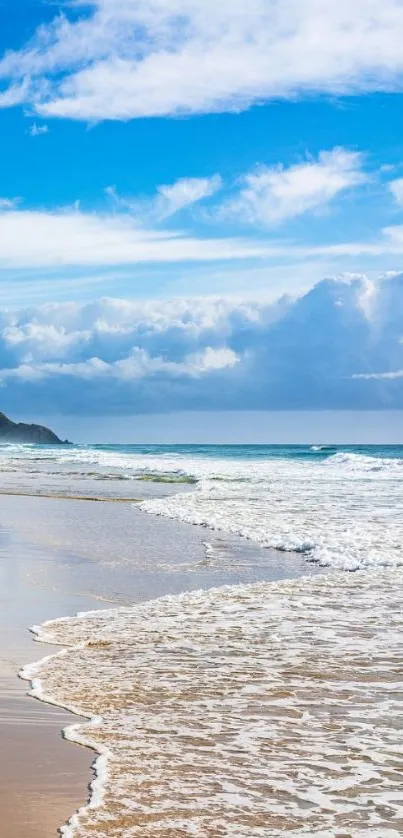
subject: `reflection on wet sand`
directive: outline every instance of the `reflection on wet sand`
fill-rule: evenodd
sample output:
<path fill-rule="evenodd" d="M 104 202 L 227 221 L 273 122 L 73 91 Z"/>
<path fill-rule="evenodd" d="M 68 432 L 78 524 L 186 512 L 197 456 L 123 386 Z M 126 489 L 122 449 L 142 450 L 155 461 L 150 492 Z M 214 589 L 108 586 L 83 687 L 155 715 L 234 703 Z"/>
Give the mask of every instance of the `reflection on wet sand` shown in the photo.
<path fill-rule="evenodd" d="M 60 728 L 68 724 L 71 718 L 66 712 L 54 712 L 43 705 L 40 713 L 33 702 L 29 704 L 22 691 L 18 701 L 14 695 L 4 695 L 0 702 L 1 755 L 0 766 L 0 838 L 54 838 L 58 826 L 67 820 L 80 801 L 85 802 L 86 794 L 86 779 L 89 775 L 92 758 L 90 752 L 69 745 L 60 738 Z"/>

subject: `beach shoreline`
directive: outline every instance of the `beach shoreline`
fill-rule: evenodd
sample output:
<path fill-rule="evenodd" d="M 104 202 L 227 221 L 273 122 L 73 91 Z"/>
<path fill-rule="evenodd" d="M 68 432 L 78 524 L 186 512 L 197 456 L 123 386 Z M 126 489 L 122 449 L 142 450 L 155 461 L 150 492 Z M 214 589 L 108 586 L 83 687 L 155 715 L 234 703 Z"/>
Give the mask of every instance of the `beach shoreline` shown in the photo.
<path fill-rule="evenodd" d="M 205 532 L 200 528 L 144 514 L 131 503 L 115 504 L 51 498 L 2 495 L 0 500 L 2 600 L 0 677 L 1 683 L 0 723 L 4 754 L 0 776 L 0 838 L 20 838 L 24 833 L 33 838 L 53 838 L 78 808 L 87 802 L 89 784 L 93 778 L 94 752 L 62 740 L 61 730 L 79 722 L 77 718 L 59 708 L 27 698 L 28 684 L 17 677 L 22 668 L 58 651 L 59 647 L 36 644 L 28 628 L 60 617 L 156 599 L 162 595 L 218 586 L 228 583 L 302 575 L 310 570 L 301 557 L 285 557 L 236 539 L 229 542 L 230 550 L 222 553 L 217 566 L 206 564 Z"/>
<path fill-rule="evenodd" d="M 78 720 L 67 735 L 99 753 L 91 798 L 61 831 L 68 838 L 97 834 L 119 838 L 123 835 L 188 835 L 191 822 L 193 835 L 224 835 L 232 823 L 240 836 L 295 834 L 331 835 L 376 825 L 380 834 L 398 838 L 403 812 L 399 795 L 401 762 L 396 724 L 400 703 L 401 593 L 402 569 L 364 571 L 358 585 L 354 575 L 339 571 L 287 581 L 228 586 L 164 597 L 134 607 L 87 612 L 72 619 L 53 621 L 38 629 L 38 639 L 64 647 L 60 654 L 42 659 L 24 673 L 32 679 L 37 697 L 72 710 L 91 722 Z"/>

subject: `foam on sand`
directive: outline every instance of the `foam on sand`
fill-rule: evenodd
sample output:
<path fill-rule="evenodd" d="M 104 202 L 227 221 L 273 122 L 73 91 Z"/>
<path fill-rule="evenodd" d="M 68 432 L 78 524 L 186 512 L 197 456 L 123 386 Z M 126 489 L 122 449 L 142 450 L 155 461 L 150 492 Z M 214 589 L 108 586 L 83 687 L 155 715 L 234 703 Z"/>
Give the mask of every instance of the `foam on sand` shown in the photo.
<path fill-rule="evenodd" d="M 59 653 L 25 669 L 22 676 L 32 681 L 34 695 L 91 718 L 68 729 L 67 736 L 100 752 L 91 803 L 76 815 L 62 833 L 69 838 L 108 837 L 177 838 L 190 835 L 202 838 L 282 838 L 286 835 L 322 838 L 399 838 L 403 828 L 403 798 L 401 792 L 403 737 L 401 724 L 403 623 L 401 600 L 403 569 L 339 573 L 288 582 L 234 586 L 164 598 L 136 607 L 82 614 L 76 618 L 53 621 L 35 629 L 38 639 L 68 647 Z"/>

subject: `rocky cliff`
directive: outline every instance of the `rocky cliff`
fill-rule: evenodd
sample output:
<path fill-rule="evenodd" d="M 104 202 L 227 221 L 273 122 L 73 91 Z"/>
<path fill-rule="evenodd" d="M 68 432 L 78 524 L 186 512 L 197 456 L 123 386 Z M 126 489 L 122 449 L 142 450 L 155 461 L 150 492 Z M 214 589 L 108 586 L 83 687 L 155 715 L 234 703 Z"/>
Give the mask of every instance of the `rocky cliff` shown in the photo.
<path fill-rule="evenodd" d="M 46 427 L 33 424 L 16 423 L 10 420 L 4 413 L 0 413 L 0 443 L 26 443 L 49 444 L 68 444 L 67 439 L 63 442 L 56 434 Z"/>

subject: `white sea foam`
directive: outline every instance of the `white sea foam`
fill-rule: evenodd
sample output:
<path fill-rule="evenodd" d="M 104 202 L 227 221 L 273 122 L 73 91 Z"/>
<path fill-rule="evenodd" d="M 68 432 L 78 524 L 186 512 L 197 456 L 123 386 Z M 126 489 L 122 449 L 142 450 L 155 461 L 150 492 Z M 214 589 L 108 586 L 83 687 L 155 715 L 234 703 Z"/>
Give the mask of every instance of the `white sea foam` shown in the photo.
<path fill-rule="evenodd" d="M 266 547 L 305 553 L 309 560 L 347 570 L 373 566 L 400 566 L 403 562 L 403 459 L 379 458 L 349 453 L 339 453 L 319 461 L 287 459 L 249 460 L 187 460 L 185 469 L 199 479 L 198 487 L 192 493 L 145 501 L 141 507 L 148 512 L 164 515 L 224 532 L 237 534 L 253 540 Z"/>
<path fill-rule="evenodd" d="M 0 447 L 0 471 L 4 474 L 10 472 L 25 475 L 35 475 L 35 481 L 41 473 L 45 477 L 52 475 L 73 477 L 110 478 L 131 480 L 146 477 L 168 482 L 171 477 L 173 482 L 192 477 L 183 465 L 188 460 L 180 455 L 171 456 L 162 454 L 156 455 L 148 455 L 122 451 L 81 446 L 42 448 L 32 445 L 9 445 Z"/>
<path fill-rule="evenodd" d="M 327 467 L 333 467 L 341 466 L 344 474 L 348 471 L 360 474 L 367 472 L 373 472 L 382 475 L 387 479 L 393 476 L 401 477 L 403 480 L 403 460 L 399 458 L 388 458 L 376 457 L 350 452 L 337 452 L 322 463 Z"/>
<path fill-rule="evenodd" d="M 401 792 L 403 736 L 400 718 L 403 689 L 401 662 L 403 623 L 401 604 L 402 569 L 347 574 L 339 573 L 288 582 L 229 587 L 166 598 L 135 607 L 87 614 L 48 623 L 36 630 L 40 640 L 69 646 L 68 650 L 26 668 L 23 675 L 32 680 L 36 697 L 62 705 L 92 719 L 69 728 L 67 736 L 100 752 L 91 803 L 75 815 L 63 833 L 67 838 L 178 838 L 191 835 L 201 838 L 282 838 L 286 836 L 321 838 L 400 838 L 403 822 L 403 800 Z"/>

